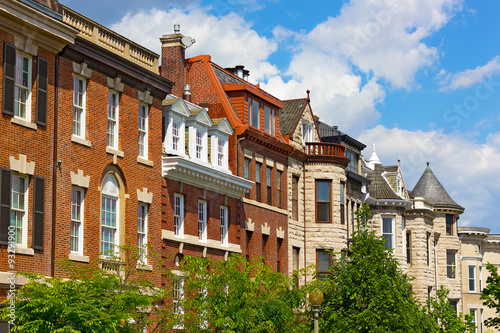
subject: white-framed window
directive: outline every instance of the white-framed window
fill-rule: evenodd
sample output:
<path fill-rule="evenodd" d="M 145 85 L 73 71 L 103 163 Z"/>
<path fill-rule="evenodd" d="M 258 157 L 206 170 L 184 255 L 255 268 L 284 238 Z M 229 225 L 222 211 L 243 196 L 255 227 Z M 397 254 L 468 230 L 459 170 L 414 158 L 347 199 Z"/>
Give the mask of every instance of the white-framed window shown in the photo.
<path fill-rule="evenodd" d="M 73 102 L 73 129 L 72 131 L 73 135 L 83 138 L 85 138 L 86 108 L 86 80 L 79 77 L 74 77 Z"/>
<path fill-rule="evenodd" d="M 313 141 L 312 132 L 312 125 L 309 123 L 304 121 L 302 124 L 302 135 L 303 143 L 311 142 Z"/>
<path fill-rule="evenodd" d="M 203 159 L 203 134 L 201 131 L 197 130 L 196 129 L 195 142 L 195 155 L 197 159 Z"/>
<path fill-rule="evenodd" d="M 175 236 L 179 237 L 183 237 L 184 235 L 184 196 L 180 194 L 174 194 L 174 232 Z"/>
<path fill-rule="evenodd" d="M 173 327 L 175 329 L 182 329 L 184 326 L 184 307 L 183 303 L 184 297 L 184 278 L 180 276 L 174 276 L 173 281 L 173 311 L 175 323 Z"/>
<path fill-rule="evenodd" d="M 394 249 L 394 217 L 390 216 L 383 216 L 382 219 L 382 235 L 385 239 L 386 240 L 384 244 L 385 247 L 389 249 Z"/>
<path fill-rule="evenodd" d="M 15 105 L 14 110 L 14 115 L 20 118 L 22 118 L 28 121 L 31 121 L 31 89 L 32 75 L 31 77 L 32 69 L 32 59 L 30 56 L 17 52 L 16 57 L 15 89 L 14 94 Z"/>
<path fill-rule="evenodd" d="M 226 246 L 228 245 L 228 208 L 224 206 L 220 206 L 220 227 L 221 245 Z"/>
<path fill-rule="evenodd" d="M 205 242 L 207 239 L 207 203 L 204 201 L 199 200 L 198 203 L 198 236 L 199 240 Z"/>
<path fill-rule="evenodd" d="M 103 184 L 101 214 L 101 254 L 105 256 L 110 256 L 118 252 L 119 240 L 119 187 L 116 179 L 113 175 L 109 174 L 105 178 Z"/>
<path fill-rule="evenodd" d="M 118 150 L 118 136 L 119 122 L 118 124 L 119 116 L 119 96 L 117 92 L 108 91 L 108 109 L 107 120 L 108 118 L 107 125 L 107 144 L 109 147 Z"/>
<path fill-rule="evenodd" d="M 479 266 L 479 290 L 481 293 L 483 289 L 482 280 L 482 266 Z"/>
<path fill-rule="evenodd" d="M 27 213 L 28 199 L 28 178 L 18 175 L 12 173 L 12 187 L 11 191 L 12 195 L 11 211 L 11 215 L 10 226 L 14 228 L 15 235 L 16 239 L 16 243 L 24 247 L 27 247 L 27 238 L 28 234 L 27 219 L 28 211 Z"/>
<path fill-rule="evenodd" d="M 83 189 L 76 188 L 72 188 L 71 205 L 71 231 L 70 252 L 76 254 L 83 255 L 83 242 L 84 236 L 83 232 L 84 214 L 84 193 Z"/>
<path fill-rule="evenodd" d="M 470 310 L 469 308 L 470 314 L 472 317 L 472 321 L 473 323 L 476 327 L 475 327 L 473 332 L 476 333 L 477 333 L 477 325 L 478 327 L 477 322 L 477 309 L 473 308 L 471 308 Z"/>
<path fill-rule="evenodd" d="M 147 264 L 147 246 L 148 238 L 147 240 L 148 226 L 148 206 L 144 204 L 138 204 L 138 230 L 137 228 L 138 235 L 138 243 L 137 241 L 138 249 L 138 261 L 143 264 Z"/>
<path fill-rule="evenodd" d="M 143 158 L 148 159 L 148 114 L 149 110 L 147 105 L 141 103 L 139 106 L 138 129 L 138 155 Z"/>
<path fill-rule="evenodd" d="M 402 180 L 399 175 L 398 177 L 397 175 L 397 194 L 400 195 L 402 194 Z"/>
<path fill-rule="evenodd" d="M 217 165 L 220 167 L 224 167 L 225 165 L 224 161 L 225 151 L 225 141 L 220 139 L 218 140 L 217 151 Z"/>
<path fill-rule="evenodd" d="M 468 269 L 469 279 L 468 277 L 469 283 L 469 292 L 475 292 L 476 290 L 476 282 L 475 269 L 475 265 L 471 265 L 467 267 L 469 268 Z"/>
<path fill-rule="evenodd" d="M 172 149 L 176 151 L 178 151 L 180 146 L 180 131 L 181 125 L 178 121 L 174 120 L 172 122 Z"/>

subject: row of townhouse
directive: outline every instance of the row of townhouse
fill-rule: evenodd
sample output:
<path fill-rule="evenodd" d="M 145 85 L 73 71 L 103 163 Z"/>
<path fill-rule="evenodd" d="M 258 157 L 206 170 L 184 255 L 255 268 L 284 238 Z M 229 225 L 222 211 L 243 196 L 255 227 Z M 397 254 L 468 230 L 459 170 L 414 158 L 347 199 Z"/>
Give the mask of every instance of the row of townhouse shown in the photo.
<path fill-rule="evenodd" d="M 161 274 L 160 266 L 175 269 L 185 255 L 225 260 L 234 252 L 251 260 L 262 257 L 275 271 L 289 274 L 308 266 L 315 266 L 320 276 L 328 273 L 332 251 L 348 251 L 355 224 L 355 211 L 363 203 L 369 204 L 373 214 L 369 224 L 376 233 L 385 237 L 404 271 L 414 278 L 413 292 L 421 302 L 433 296 L 441 284 L 450 290 L 450 303 L 460 311 L 474 313 L 482 333 L 482 319 L 492 315 L 478 300 L 487 273 L 483 266 L 488 261 L 500 263 L 498 240 L 485 228 L 457 228 L 457 221 L 464 208 L 454 202 L 428 166 L 412 191 L 407 190 L 400 166 L 383 166 L 375 153 L 366 161 L 361 154 L 366 145 L 322 121 L 313 113 L 308 90 L 307 97 L 282 101 L 248 81 L 248 71 L 242 66 L 223 68 L 214 63 L 207 54 L 185 59 L 186 40 L 179 30 L 161 37 L 161 56 L 53 0 L 0 0 L 1 74 L 2 115 L 0 125 L 0 280 L 2 298 L 6 297 L 11 271 L 39 273 L 48 276 L 64 276 L 57 259 L 66 258 L 86 266 L 91 260 L 106 261 L 106 254 L 118 245 L 135 244 L 141 249 L 147 243 L 160 255 L 155 259 L 141 258 L 141 266 L 158 286 L 169 282 Z M 15 267 L 8 266 L 10 234 L 15 234 Z M 174 279 L 175 298 L 182 294 L 182 279 Z M 314 277 L 305 275 L 297 284 L 303 284 Z M 23 285 L 27 281 L 17 276 L 16 285 Z"/>

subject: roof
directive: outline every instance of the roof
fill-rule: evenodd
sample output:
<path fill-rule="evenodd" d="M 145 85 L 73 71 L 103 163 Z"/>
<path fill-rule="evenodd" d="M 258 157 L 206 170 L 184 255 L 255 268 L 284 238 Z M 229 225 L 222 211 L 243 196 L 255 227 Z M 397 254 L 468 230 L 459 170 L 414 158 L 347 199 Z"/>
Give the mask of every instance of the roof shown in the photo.
<path fill-rule="evenodd" d="M 383 172 L 385 171 L 383 166 L 380 164 L 375 164 L 373 171 L 368 173 L 367 178 L 372 182 L 368 186 L 368 191 L 371 197 L 378 199 L 392 199 L 405 200 L 397 194 L 382 175 Z"/>
<path fill-rule="evenodd" d="M 464 208 L 456 203 L 447 192 L 443 186 L 433 172 L 427 163 L 427 167 L 412 191 L 412 195 L 415 197 L 422 197 L 436 206 L 443 206 L 461 209 L 464 210 Z"/>
<path fill-rule="evenodd" d="M 290 100 L 283 101 L 284 105 L 281 114 L 280 125 L 281 135 L 291 135 L 297 124 L 308 102 L 307 98 L 298 99 Z"/>
<path fill-rule="evenodd" d="M 212 66 L 213 69 L 218 80 L 222 83 L 224 83 L 245 84 L 246 82 L 244 80 L 230 74 L 230 73 L 223 69 L 217 66 Z"/>
<path fill-rule="evenodd" d="M 346 134 L 337 129 L 337 126 L 331 126 L 319 120 L 315 120 L 320 134 L 321 140 L 323 142 L 335 143 L 340 144 L 343 142 L 348 144 L 357 149 L 361 152 L 366 146 L 366 145 Z"/>
<path fill-rule="evenodd" d="M 398 171 L 398 166 L 396 165 L 394 166 L 384 166 L 384 170 L 387 172 L 392 173 L 394 173 Z"/>

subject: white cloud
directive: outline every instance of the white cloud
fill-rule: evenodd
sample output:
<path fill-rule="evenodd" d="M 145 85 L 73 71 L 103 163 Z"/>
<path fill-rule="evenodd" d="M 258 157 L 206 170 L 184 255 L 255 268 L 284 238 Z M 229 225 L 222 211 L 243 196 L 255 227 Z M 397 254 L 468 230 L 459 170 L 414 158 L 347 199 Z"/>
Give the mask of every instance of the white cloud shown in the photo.
<path fill-rule="evenodd" d="M 483 143 L 479 143 L 468 140 L 458 133 L 444 134 L 437 131 L 410 131 L 398 128 L 389 129 L 383 126 L 377 126 L 362 133 L 359 140 L 371 147 L 371 143 L 376 143 L 377 154 L 384 165 L 395 165 L 400 157 L 404 177 L 407 188 L 411 190 L 419 179 L 429 160 L 431 168 L 452 198 L 466 209 L 460 220 L 461 225 L 485 226 L 496 230 L 497 219 L 491 207 L 496 207 L 495 198 L 500 197 L 500 184 L 496 180 L 500 178 L 500 132 L 490 134 Z M 364 153 L 368 159 L 372 151 L 369 147 Z"/>
<path fill-rule="evenodd" d="M 454 74 L 447 74 L 440 80 L 440 84 L 443 86 L 441 90 L 450 90 L 469 87 L 479 83 L 486 77 L 490 77 L 494 75 L 500 74 L 500 56 L 494 56 L 486 65 L 482 66 L 478 66 L 473 69 L 468 69 L 464 71 Z M 441 76 L 443 76 L 441 72 Z"/>

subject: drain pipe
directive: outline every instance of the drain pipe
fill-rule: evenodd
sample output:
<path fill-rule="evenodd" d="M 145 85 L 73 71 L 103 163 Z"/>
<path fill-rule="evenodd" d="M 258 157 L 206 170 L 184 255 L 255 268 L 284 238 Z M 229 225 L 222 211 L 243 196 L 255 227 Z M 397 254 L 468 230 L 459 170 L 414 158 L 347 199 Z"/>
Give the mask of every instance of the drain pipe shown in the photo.
<path fill-rule="evenodd" d="M 306 233 L 306 187 L 305 174 L 306 176 L 305 167 L 306 165 L 304 161 L 303 164 L 303 209 L 304 229 L 304 268 L 307 267 L 307 245 L 306 238 L 307 240 Z M 307 274 L 305 274 L 304 277 L 304 283 L 307 284 Z"/>
<path fill-rule="evenodd" d="M 58 88 L 59 82 L 59 57 L 64 52 L 64 48 L 62 51 L 56 54 L 55 63 L 54 104 L 54 112 L 53 145 L 53 162 L 52 195 L 52 214 L 51 237 L 51 276 L 55 278 L 55 262 L 56 240 L 55 242 L 56 234 L 56 223 L 57 201 L 56 197 L 57 193 L 57 177 L 58 165 L 57 161 L 58 151 L 58 97 L 59 90 Z"/>

